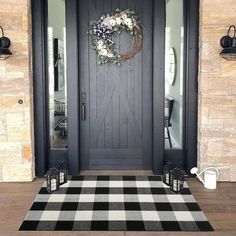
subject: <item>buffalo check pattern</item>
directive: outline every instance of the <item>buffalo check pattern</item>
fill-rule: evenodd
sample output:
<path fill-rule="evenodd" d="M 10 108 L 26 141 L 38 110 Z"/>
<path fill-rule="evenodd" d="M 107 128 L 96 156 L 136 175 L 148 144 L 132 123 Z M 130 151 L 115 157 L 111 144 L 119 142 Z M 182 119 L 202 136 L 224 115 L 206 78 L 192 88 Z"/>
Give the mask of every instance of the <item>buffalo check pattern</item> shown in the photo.
<path fill-rule="evenodd" d="M 24 231 L 211 231 L 213 230 L 207 219 L 195 200 L 186 183 L 183 190 L 180 194 L 176 194 L 169 189 L 162 181 L 161 176 L 72 176 L 68 182 L 60 187 L 59 191 L 49 194 L 46 189 L 46 184 L 45 182 L 35 199 L 19 230 Z"/>

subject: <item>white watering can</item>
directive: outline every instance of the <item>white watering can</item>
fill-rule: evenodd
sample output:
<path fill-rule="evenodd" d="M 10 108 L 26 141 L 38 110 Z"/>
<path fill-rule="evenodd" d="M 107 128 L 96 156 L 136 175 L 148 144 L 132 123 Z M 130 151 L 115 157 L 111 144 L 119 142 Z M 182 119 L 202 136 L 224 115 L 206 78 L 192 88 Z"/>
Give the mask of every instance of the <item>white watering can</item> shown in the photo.
<path fill-rule="evenodd" d="M 205 169 L 199 173 L 196 172 L 198 172 L 198 168 L 197 167 L 193 167 L 190 171 L 191 174 L 196 174 L 197 178 L 203 183 L 205 188 L 212 189 L 216 189 L 217 184 L 217 180 L 219 176 L 219 170 L 215 167 L 209 167 Z M 204 172 L 204 181 L 201 176 Z"/>

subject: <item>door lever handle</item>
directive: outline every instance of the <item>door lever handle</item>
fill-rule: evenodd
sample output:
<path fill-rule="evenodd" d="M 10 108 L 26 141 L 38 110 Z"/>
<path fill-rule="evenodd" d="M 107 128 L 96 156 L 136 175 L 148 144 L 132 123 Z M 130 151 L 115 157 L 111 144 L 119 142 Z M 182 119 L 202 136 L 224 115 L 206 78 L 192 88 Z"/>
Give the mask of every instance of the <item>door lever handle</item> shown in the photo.
<path fill-rule="evenodd" d="M 82 112 L 82 120 L 86 120 L 86 104 L 84 103 L 82 103 L 81 114 Z"/>
<path fill-rule="evenodd" d="M 82 93 L 81 94 L 81 118 L 82 120 L 86 120 L 86 93 L 84 92 Z"/>

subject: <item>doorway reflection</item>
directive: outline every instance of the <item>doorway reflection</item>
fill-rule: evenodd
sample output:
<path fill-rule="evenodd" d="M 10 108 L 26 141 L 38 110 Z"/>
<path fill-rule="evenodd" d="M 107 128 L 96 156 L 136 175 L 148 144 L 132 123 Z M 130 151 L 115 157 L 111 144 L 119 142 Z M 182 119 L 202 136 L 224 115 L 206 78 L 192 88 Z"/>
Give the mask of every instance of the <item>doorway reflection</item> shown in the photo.
<path fill-rule="evenodd" d="M 48 82 L 49 104 L 49 116 L 50 144 L 50 148 L 53 149 L 67 148 L 67 105 L 66 72 L 66 54 L 65 47 L 66 43 L 65 16 L 65 0 L 48 0 L 48 66 Z"/>
<path fill-rule="evenodd" d="M 183 84 L 184 76 L 183 66 L 184 50 L 184 21 L 183 17 L 184 13 L 183 6 L 183 0 L 166 0 L 166 12 L 165 47 L 165 149 L 171 149 L 173 148 L 178 149 L 182 149 L 183 129 L 183 90 L 184 82 Z"/>

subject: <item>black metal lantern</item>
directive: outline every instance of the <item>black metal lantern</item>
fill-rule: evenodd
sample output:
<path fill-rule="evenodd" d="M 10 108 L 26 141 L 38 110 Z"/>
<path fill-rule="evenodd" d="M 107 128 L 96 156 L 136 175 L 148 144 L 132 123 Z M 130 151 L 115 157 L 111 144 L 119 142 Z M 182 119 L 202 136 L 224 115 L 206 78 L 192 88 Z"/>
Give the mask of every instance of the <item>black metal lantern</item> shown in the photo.
<path fill-rule="evenodd" d="M 228 34 L 227 35 L 222 37 L 220 41 L 220 44 L 223 49 L 221 53 L 220 54 L 221 57 L 227 60 L 236 60 L 236 29 L 234 25 L 231 25 L 228 30 Z M 230 32 L 232 28 L 233 30 L 233 37 L 230 37 Z"/>
<path fill-rule="evenodd" d="M 59 161 L 58 164 L 59 162 L 59 185 L 61 185 L 65 183 L 67 183 L 67 176 L 68 172 L 66 166 L 65 166 L 63 161 Z"/>
<path fill-rule="evenodd" d="M 174 168 L 173 163 L 169 162 L 167 162 L 164 167 L 163 172 L 163 182 L 167 185 L 169 186 L 170 184 L 170 172 L 173 168 L 173 166 Z"/>
<path fill-rule="evenodd" d="M 185 175 L 184 171 L 183 171 L 178 168 L 174 168 L 174 169 L 170 171 L 170 187 L 173 191 L 177 193 L 181 191 L 183 189 L 184 185 L 184 175 Z"/>
<path fill-rule="evenodd" d="M 51 168 L 47 173 L 46 182 L 47 180 L 47 190 L 50 194 L 51 193 L 58 190 L 59 188 L 59 173 L 58 169 L 54 168 Z"/>
<path fill-rule="evenodd" d="M 4 60 L 8 58 L 12 55 L 11 50 L 10 52 L 9 48 L 11 44 L 11 42 L 9 38 L 5 37 L 4 36 L 4 32 L 2 26 L 0 26 L 1 31 L 2 33 L 2 37 L 0 39 L 0 60 Z"/>

